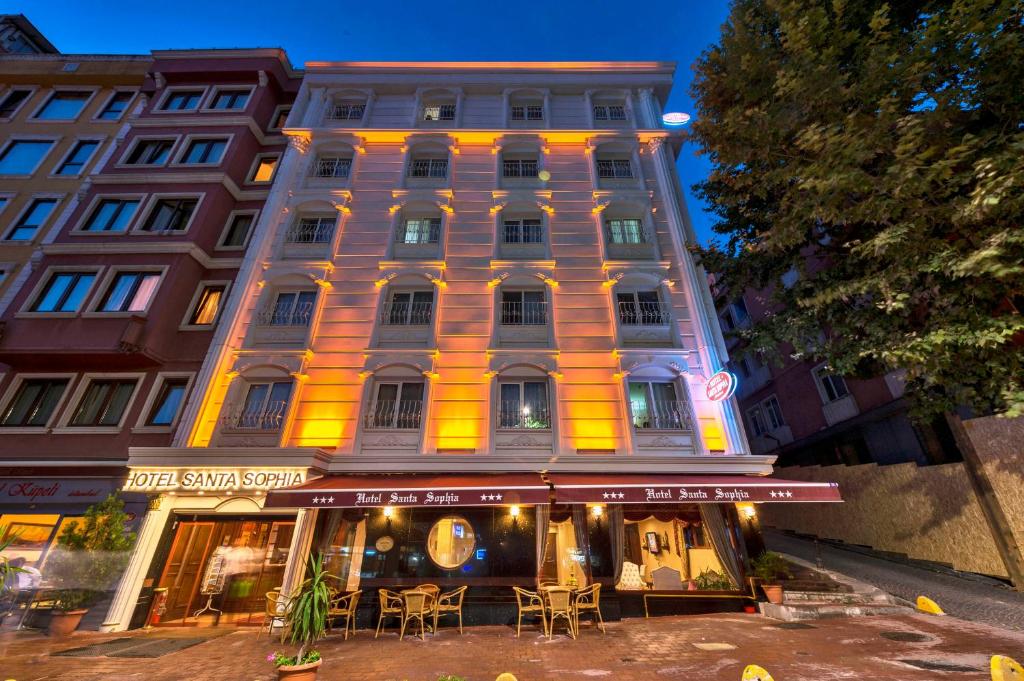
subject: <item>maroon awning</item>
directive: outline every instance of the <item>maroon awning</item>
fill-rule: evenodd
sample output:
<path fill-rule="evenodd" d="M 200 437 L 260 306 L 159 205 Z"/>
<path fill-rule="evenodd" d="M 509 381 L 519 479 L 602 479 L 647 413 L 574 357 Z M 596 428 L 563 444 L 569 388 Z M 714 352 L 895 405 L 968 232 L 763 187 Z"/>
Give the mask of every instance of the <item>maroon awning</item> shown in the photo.
<path fill-rule="evenodd" d="M 723 503 L 746 502 L 842 502 L 837 484 L 786 480 L 767 477 L 712 475 L 650 475 L 574 474 L 550 473 L 548 477 L 554 486 L 556 502 L 561 504 L 576 503 Z"/>
<path fill-rule="evenodd" d="M 265 507 L 335 508 L 396 506 L 418 507 L 488 506 L 522 504 L 546 504 L 549 500 L 549 487 L 538 474 L 518 474 L 412 475 L 331 475 L 315 479 L 295 487 L 269 491 Z"/>

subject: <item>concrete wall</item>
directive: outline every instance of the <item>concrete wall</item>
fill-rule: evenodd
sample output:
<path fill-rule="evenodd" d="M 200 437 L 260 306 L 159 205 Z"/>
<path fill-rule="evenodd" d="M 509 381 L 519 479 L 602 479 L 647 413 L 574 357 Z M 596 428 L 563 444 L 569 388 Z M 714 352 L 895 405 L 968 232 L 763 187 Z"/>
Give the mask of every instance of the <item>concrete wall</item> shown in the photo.
<path fill-rule="evenodd" d="M 982 461 L 986 473 L 994 488 L 1014 536 L 1018 550 L 1024 551 L 1024 418 L 1009 419 L 994 417 L 984 417 L 964 422 L 966 429 Z"/>

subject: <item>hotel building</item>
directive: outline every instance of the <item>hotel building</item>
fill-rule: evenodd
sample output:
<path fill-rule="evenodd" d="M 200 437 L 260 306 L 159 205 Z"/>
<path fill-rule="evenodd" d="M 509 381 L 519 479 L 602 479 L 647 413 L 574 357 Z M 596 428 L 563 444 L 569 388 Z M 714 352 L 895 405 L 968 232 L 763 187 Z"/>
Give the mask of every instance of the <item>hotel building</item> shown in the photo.
<path fill-rule="evenodd" d="M 209 602 L 241 623 L 262 615 L 263 603 L 239 597 L 297 584 L 310 554 L 322 553 L 344 589 L 402 588 L 422 582 L 469 586 L 470 620 L 495 620 L 513 603 L 511 585 L 535 586 L 539 580 L 607 584 L 609 616 L 637 611 L 641 590 L 688 591 L 713 602 L 745 591 L 747 544 L 758 545 L 752 501 L 837 500 L 834 486 L 767 480 L 774 458 L 750 453 L 724 367 L 727 357 L 704 273 L 687 251 L 694 238 L 674 166 L 681 139 L 661 123 L 675 67 L 667 63 L 314 63 L 309 64 L 283 132 L 289 143 L 202 370 L 198 374 L 172 445 L 132 445 L 126 491 L 154 496 L 132 560 L 107 619 L 108 629 L 122 629 L 144 620 L 152 588 L 167 589 L 164 621 L 182 621 Z M 223 528 L 264 522 L 268 531 L 240 537 Z"/>

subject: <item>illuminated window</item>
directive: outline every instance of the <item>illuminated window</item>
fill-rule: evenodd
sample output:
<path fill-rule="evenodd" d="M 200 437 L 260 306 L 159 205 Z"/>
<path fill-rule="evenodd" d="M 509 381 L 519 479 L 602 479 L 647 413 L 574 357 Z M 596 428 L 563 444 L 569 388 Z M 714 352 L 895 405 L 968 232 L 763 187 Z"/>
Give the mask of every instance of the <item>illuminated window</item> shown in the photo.
<path fill-rule="evenodd" d="M 13 140 L 0 153 L 0 175 L 28 175 L 32 174 L 55 143 L 51 140 Z"/>
<path fill-rule="evenodd" d="M 268 183 L 272 181 L 276 168 L 279 159 L 279 155 L 262 155 L 257 157 L 257 160 L 253 170 L 252 175 L 249 181 L 253 183 Z"/>
<path fill-rule="evenodd" d="M 436 105 L 427 105 L 423 107 L 423 121 L 454 121 L 456 110 L 456 104 L 438 104 Z"/>
<path fill-rule="evenodd" d="M 142 231 L 157 232 L 185 231 L 198 204 L 198 198 L 173 198 L 171 199 L 160 199 L 155 202 L 141 228 Z"/>
<path fill-rule="evenodd" d="M 188 320 L 188 324 L 194 326 L 210 326 L 215 323 L 227 288 L 227 284 L 210 284 L 203 286 L 192 312 Z"/>
<path fill-rule="evenodd" d="M 626 218 L 628 219 L 610 219 L 605 222 L 610 243 L 615 244 L 638 244 L 647 243 L 646 234 L 640 219 Z"/>
<path fill-rule="evenodd" d="M 291 111 L 291 107 L 283 106 L 276 109 L 271 119 L 270 130 L 279 130 L 285 127 L 289 115 Z"/>
<path fill-rule="evenodd" d="M 75 427 L 110 427 L 119 425 L 137 385 L 137 379 L 92 379 L 67 425 Z"/>
<path fill-rule="evenodd" d="M 207 164 L 214 165 L 220 163 L 227 145 L 227 138 L 208 138 L 204 139 L 192 139 L 180 161 L 183 164 Z"/>
<path fill-rule="evenodd" d="M 441 217 L 432 217 L 430 218 L 412 218 L 404 220 L 398 235 L 398 242 L 408 244 L 438 244 L 441 225 Z"/>
<path fill-rule="evenodd" d="M 162 165 L 167 161 L 174 144 L 174 138 L 167 139 L 154 139 L 138 140 L 124 161 L 125 164 L 134 165 Z"/>
<path fill-rule="evenodd" d="M 547 382 L 524 380 L 522 381 L 502 381 L 499 385 L 499 400 L 498 429 L 549 429 L 551 425 L 551 416 L 549 408 Z"/>
<path fill-rule="evenodd" d="M 34 118 L 40 120 L 73 120 L 80 114 L 86 103 L 91 98 L 91 93 L 87 91 L 59 91 L 54 93 L 42 108 L 35 114 Z"/>
<path fill-rule="evenodd" d="M 69 382 L 67 378 L 24 379 L 11 402 L 7 407 L 0 422 L 0 426 L 11 427 L 45 427 L 49 422 Z"/>
<path fill-rule="evenodd" d="M 453 570 L 463 565 L 474 553 L 476 545 L 475 534 L 469 522 L 458 516 L 447 516 L 438 520 L 430 529 L 427 539 L 427 552 L 429 557 L 438 567 L 448 570 Z"/>
<path fill-rule="evenodd" d="M 687 404 L 678 398 L 676 384 L 672 382 L 631 382 L 629 386 L 630 407 L 634 427 L 639 429 L 692 430 L 692 422 Z"/>
<path fill-rule="evenodd" d="M 218 110 L 244 110 L 247 104 L 250 94 L 250 89 L 247 88 L 243 89 L 221 89 L 216 92 L 208 108 Z"/>
<path fill-rule="evenodd" d="M 57 175 L 67 175 L 76 176 L 82 173 L 87 162 L 99 146 L 100 142 L 93 140 L 81 140 L 76 143 L 73 149 L 59 166 L 55 173 Z"/>
<path fill-rule="evenodd" d="M 134 96 L 134 92 L 126 91 L 118 91 L 107 102 L 102 111 L 98 114 L 97 118 L 103 120 L 119 120 L 127 108 L 128 105 Z"/>
<path fill-rule="evenodd" d="M 395 381 L 374 384 L 374 397 L 365 415 L 365 428 L 370 429 L 394 429 L 415 430 L 420 428 L 423 408 L 424 385 L 422 381 Z"/>
<path fill-rule="evenodd" d="M 76 312 L 81 306 L 96 277 L 96 272 L 81 272 L 61 271 L 53 274 L 31 307 L 32 312 Z"/>
<path fill-rule="evenodd" d="M 0 118 L 8 118 L 12 117 L 31 95 L 33 90 L 23 89 L 14 89 L 8 91 L 4 97 L 0 101 Z"/>
<path fill-rule="evenodd" d="M 110 198 L 100 200 L 82 227 L 82 231 L 93 232 L 122 232 L 126 230 L 140 202 L 136 199 L 120 199 Z"/>
<path fill-rule="evenodd" d="M 147 309 L 156 291 L 161 275 L 156 272 L 119 272 L 115 275 L 98 309 L 103 312 L 142 312 Z"/>
<path fill-rule="evenodd" d="M 180 90 L 170 92 L 164 100 L 160 108 L 161 111 L 193 111 L 197 109 L 203 94 L 203 89 L 191 89 L 189 90 Z"/>
<path fill-rule="evenodd" d="M 39 229 L 47 220 L 58 201 L 54 199 L 33 199 L 4 239 L 10 241 L 27 241 L 33 239 Z"/>
<path fill-rule="evenodd" d="M 255 219 L 255 213 L 241 213 L 232 215 L 221 242 L 220 247 L 225 248 L 243 248 L 247 244 L 251 228 Z"/>
<path fill-rule="evenodd" d="M 162 383 L 156 398 L 153 403 L 146 421 L 148 426 L 170 426 L 176 419 L 184 398 L 188 383 L 188 379 L 184 377 L 166 378 Z"/>

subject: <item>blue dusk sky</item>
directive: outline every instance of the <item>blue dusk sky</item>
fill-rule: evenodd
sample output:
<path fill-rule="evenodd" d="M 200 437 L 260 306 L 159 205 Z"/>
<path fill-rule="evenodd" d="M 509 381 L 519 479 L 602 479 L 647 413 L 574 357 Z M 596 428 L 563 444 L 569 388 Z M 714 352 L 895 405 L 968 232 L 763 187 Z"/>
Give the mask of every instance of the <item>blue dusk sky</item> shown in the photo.
<path fill-rule="evenodd" d="M 490 0 L 400 0 L 363 2 L 315 0 L 172 0 L 163 2 L 63 0 L 33 0 L 25 2 L 0 2 L 2 13 L 23 13 L 64 53 L 146 53 L 153 49 L 182 48 L 283 47 L 296 67 L 313 60 L 482 60 L 505 61 L 536 60 L 660 60 L 677 62 L 675 84 L 666 111 L 694 112 L 689 92 L 693 63 L 704 48 L 718 39 L 720 28 L 728 13 L 727 0 L 649 0 L 639 3 L 608 0 L 565 0 L 501 2 Z M 678 166 L 697 235 L 704 243 L 711 237 L 711 218 L 693 197 L 689 186 L 703 178 L 710 166 L 689 147 L 684 147 Z"/>

